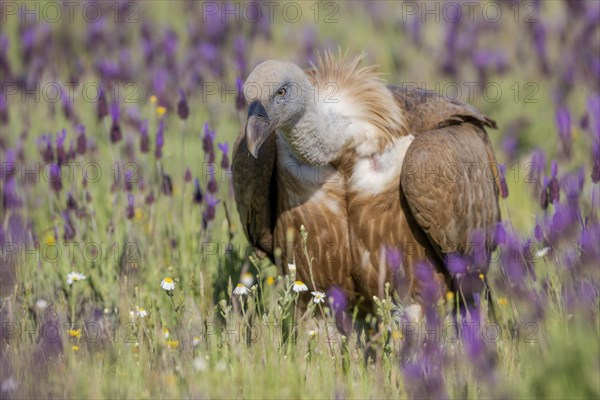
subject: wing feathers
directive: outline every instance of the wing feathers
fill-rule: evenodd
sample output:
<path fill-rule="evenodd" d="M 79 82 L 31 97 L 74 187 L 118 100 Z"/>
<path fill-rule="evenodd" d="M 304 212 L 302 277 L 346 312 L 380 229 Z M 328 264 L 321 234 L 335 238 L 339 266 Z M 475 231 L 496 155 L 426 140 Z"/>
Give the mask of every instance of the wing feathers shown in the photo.
<path fill-rule="evenodd" d="M 415 138 L 405 157 L 401 179 L 401 185 L 408 204 L 417 222 L 440 252 L 444 253 L 468 251 L 471 235 L 478 230 L 484 231 L 493 227 L 500 217 L 498 205 L 498 189 L 494 174 L 495 164 L 491 164 L 488 155 L 491 149 L 481 136 L 486 134 L 476 126 L 469 124 L 450 126 L 422 133 Z"/>
<path fill-rule="evenodd" d="M 275 144 L 276 134 L 271 134 L 260 149 L 258 160 L 251 155 L 247 147 L 244 129 L 242 131 L 238 137 L 234 146 L 232 159 L 233 183 L 236 203 L 243 229 L 249 241 L 255 248 L 259 256 L 263 257 L 267 255 L 273 260 L 273 236 L 275 204 L 273 198 L 275 190 L 274 183 L 274 175 L 276 156 Z"/>

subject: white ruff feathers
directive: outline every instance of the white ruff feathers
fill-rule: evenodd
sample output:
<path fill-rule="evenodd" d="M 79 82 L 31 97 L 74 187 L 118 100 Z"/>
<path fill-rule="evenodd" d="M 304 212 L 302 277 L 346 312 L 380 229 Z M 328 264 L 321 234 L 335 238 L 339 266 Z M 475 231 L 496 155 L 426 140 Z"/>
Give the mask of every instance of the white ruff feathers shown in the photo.
<path fill-rule="evenodd" d="M 382 153 L 374 153 L 369 156 L 360 157 L 355 162 L 350 180 L 350 186 L 353 190 L 374 195 L 384 192 L 391 184 L 398 185 L 405 155 L 410 145 L 414 139 L 414 135 L 408 135 L 394 140 Z"/>

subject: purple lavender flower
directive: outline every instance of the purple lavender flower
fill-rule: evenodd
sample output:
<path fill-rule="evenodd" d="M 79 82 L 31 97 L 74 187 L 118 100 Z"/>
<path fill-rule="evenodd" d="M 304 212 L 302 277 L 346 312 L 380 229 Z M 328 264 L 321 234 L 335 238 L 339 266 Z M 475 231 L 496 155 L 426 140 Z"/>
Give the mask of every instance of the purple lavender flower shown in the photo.
<path fill-rule="evenodd" d="M 572 205 L 578 209 L 578 201 L 585 182 L 584 172 L 583 168 L 579 168 L 576 173 L 570 173 L 565 175 L 561 180 L 561 185 L 563 189 L 567 199 Z"/>
<path fill-rule="evenodd" d="M 600 142 L 594 142 L 592 145 L 592 149 L 593 167 L 591 175 L 592 183 L 596 183 L 600 182 Z"/>
<path fill-rule="evenodd" d="M 113 103 L 111 107 L 111 112 L 112 122 L 110 130 L 110 139 L 112 143 L 117 143 L 122 139 L 122 135 L 121 130 L 119 125 L 120 117 L 120 109 L 118 103 Z"/>
<path fill-rule="evenodd" d="M 164 174 L 162 178 L 161 188 L 164 195 L 171 196 L 173 191 L 172 180 L 170 176 L 166 174 Z"/>
<path fill-rule="evenodd" d="M 350 316 L 347 311 L 348 305 L 348 297 L 343 290 L 335 286 L 331 286 L 327 291 L 327 296 L 337 327 L 343 334 L 348 335 L 352 329 L 352 321 Z"/>
<path fill-rule="evenodd" d="M 456 15 L 459 10 L 453 10 L 451 15 L 449 15 L 445 28 L 445 43 L 444 47 L 446 50 L 442 66 L 442 71 L 451 76 L 455 76 L 457 72 L 456 58 L 458 40 L 457 40 L 460 27 L 460 16 Z"/>
<path fill-rule="evenodd" d="M 50 184 L 51 189 L 58 194 L 62 189 L 62 176 L 60 167 L 55 163 L 51 163 L 48 167 L 48 177 Z"/>
<path fill-rule="evenodd" d="M 548 184 L 548 201 L 553 204 L 559 202 L 560 198 L 560 190 L 558 181 L 557 176 L 557 162 L 554 160 L 552 160 L 551 167 L 551 176 L 550 180 Z"/>
<path fill-rule="evenodd" d="M 130 192 L 127 197 L 128 203 L 128 205 L 126 209 L 126 218 L 128 219 L 132 219 L 135 215 L 134 201 L 134 197 Z"/>
<path fill-rule="evenodd" d="M 235 84 L 236 88 L 236 109 L 239 111 L 244 109 L 246 105 L 245 98 L 243 94 L 243 82 L 240 78 L 236 78 Z"/>
<path fill-rule="evenodd" d="M 17 192 L 16 185 L 16 181 L 13 176 L 10 176 L 5 182 L 2 192 L 2 200 L 3 210 L 6 210 L 19 208 L 22 206 L 22 202 Z"/>
<path fill-rule="evenodd" d="M 495 361 L 494 353 L 488 349 L 483 339 L 484 335 L 482 329 L 483 322 L 480 317 L 480 311 L 477 309 L 471 313 L 471 319 L 463 322 L 461 329 L 462 334 L 461 338 L 469 360 L 474 364 L 476 373 L 478 380 L 485 382 L 489 385 L 494 385 L 497 379 L 495 371 L 496 362 Z"/>
<path fill-rule="evenodd" d="M 592 129 L 592 133 L 598 141 L 600 138 L 600 94 L 591 94 L 587 101 L 587 110 L 593 122 L 591 124 Z"/>
<path fill-rule="evenodd" d="M 523 132 L 530 124 L 529 120 L 524 117 L 518 117 L 509 123 L 503 133 L 502 147 L 504 151 L 508 157 L 511 161 L 517 159 L 517 153 L 519 149 L 519 138 L 523 133 Z"/>
<path fill-rule="evenodd" d="M 155 150 L 154 154 L 156 159 L 161 159 L 162 157 L 162 148 L 164 144 L 164 118 L 159 121 L 158 131 L 157 132 Z"/>
<path fill-rule="evenodd" d="M 6 97 L 3 92 L 0 92 L 0 122 L 5 125 L 8 124 L 9 118 L 8 110 L 7 101 Z"/>
<path fill-rule="evenodd" d="M 533 177 L 535 182 L 542 182 L 541 177 L 546 165 L 546 156 L 543 150 L 537 147 L 533 152 L 531 157 L 531 161 L 533 168 L 534 175 Z"/>
<path fill-rule="evenodd" d="M 148 130 L 148 122 L 149 121 L 145 120 L 140 123 L 140 151 L 144 154 L 148 153 L 150 145 L 149 141 Z"/>
<path fill-rule="evenodd" d="M 516 159 L 517 152 L 519 148 L 519 142 L 517 136 L 511 133 L 506 133 L 503 137 L 501 146 L 504 152 L 511 161 Z"/>
<path fill-rule="evenodd" d="M 52 142 L 52 134 L 44 134 L 39 138 L 38 143 L 40 146 L 40 152 L 45 163 L 52 163 L 54 160 L 54 152 Z"/>
<path fill-rule="evenodd" d="M 536 51 L 538 60 L 543 73 L 547 76 L 550 72 L 550 69 L 546 51 L 546 29 L 542 22 L 538 21 L 530 25 L 531 29 L 531 33 L 533 38 L 535 51 Z"/>
<path fill-rule="evenodd" d="M 570 157 L 571 153 L 571 144 L 572 140 L 571 133 L 571 115 L 568 109 L 564 106 L 559 106 L 556 112 L 556 121 L 558 132 L 560 142 L 562 146 L 562 152 L 565 157 Z"/>
<path fill-rule="evenodd" d="M 103 89 L 100 86 L 97 102 L 97 110 L 96 108 L 98 120 L 102 120 L 109 113 L 107 100 Z"/>
<path fill-rule="evenodd" d="M 154 193 L 151 191 L 145 198 L 145 204 L 147 205 L 151 205 L 154 201 L 155 200 Z"/>
<path fill-rule="evenodd" d="M 493 239 L 494 244 L 498 245 L 502 245 L 506 244 L 507 238 L 507 233 L 503 223 L 499 221 L 496 225 L 494 233 L 494 241 Z"/>
<path fill-rule="evenodd" d="M 173 29 L 170 28 L 166 30 L 163 42 L 163 46 L 167 60 L 170 61 L 174 61 L 175 59 L 177 48 L 179 41 L 177 34 Z"/>
<path fill-rule="evenodd" d="M 158 69 L 155 73 L 153 79 L 153 87 L 154 91 L 157 95 L 157 97 L 161 100 L 161 104 L 164 100 L 164 94 L 167 88 L 168 74 L 164 69 Z"/>
<path fill-rule="evenodd" d="M 61 213 L 63 219 L 64 225 L 63 224 L 64 229 L 63 238 L 65 242 L 72 241 L 74 238 L 76 234 L 70 214 L 67 210 Z"/>
<path fill-rule="evenodd" d="M 204 127 L 203 146 L 203 150 L 206 156 L 214 153 L 214 139 L 216 135 L 216 131 L 211 131 L 209 128 L 208 122 L 205 122 Z"/>
<path fill-rule="evenodd" d="M 540 205 L 543 210 L 546 210 L 549 204 L 548 193 L 549 179 L 548 177 L 544 177 L 544 182 L 542 188 L 542 190 L 540 196 Z"/>
<path fill-rule="evenodd" d="M 67 203 L 66 201 L 67 210 L 72 211 L 78 210 L 77 209 L 77 203 L 72 194 L 72 192 L 69 192 L 67 196 Z"/>
<path fill-rule="evenodd" d="M 76 122 L 78 120 L 77 119 L 74 112 L 72 103 L 69 98 L 68 92 L 64 89 L 61 88 L 61 100 L 63 107 L 63 112 L 66 119 Z"/>
<path fill-rule="evenodd" d="M 17 167 L 16 160 L 16 152 L 12 149 L 7 149 L 5 156 L 5 161 L 2 162 L 2 167 L 0 170 L 1 174 L 0 175 L 0 180 L 5 182 L 11 177 L 15 175 L 17 171 L 16 168 Z"/>
<path fill-rule="evenodd" d="M 61 132 L 57 133 L 56 140 L 56 157 L 57 163 L 60 167 L 61 166 L 67 161 L 67 154 L 64 148 L 64 142 L 66 138 L 66 131 L 64 128 Z"/>
<path fill-rule="evenodd" d="M 185 183 L 189 183 L 192 179 L 192 175 L 190 170 L 189 167 L 187 167 L 184 174 L 184 181 Z"/>
<path fill-rule="evenodd" d="M 487 84 L 487 77 L 488 73 L 487 70 L 489 66 L 493 63 L 495 57 L 493 52 L 488 50 L 477 50 L 472 53 L 471 61 L 475 67 L 478 73 L 479 80 L 482 87 L 485 87 Z"/>
<path fill-rule="evenodd" d="M 208 225 L 208 223 L 214 220 L 216 215 L 216 205 L 221 201 L 217 199 L 210 193 L 206 195 L 206 208 L 203 214 L 203 228 L 206 229 Z"/>
<path fill-rule="evenodd" d="M 229 147 L 227 142 L 223 143 L 219 143 L 218 146 L 219 150 L 222 152 L 221 164 L 221 168 L 225 170 L 227 170 L 230 168 L 230 164 L 228 156 L 228 151 Z"/>
<path fill-rule="evenodd" d="M 134 180 L 133 171 L 128 169 L 125 174 L 124 181 L 125 190 L 128 192 L 131 192 L 133 188 L 133 184 Z"/>
<path fill-rule="evenodd" d="M 218 78 L 224 78 L 225 67 L 224 63 L 223 58 L 220 53 L 220 47 L 212 43 L 206 42 L 202 42 L 199 47 L 200 56 L 205 62 L 208 66 L 213 75 Z"/>
<path fill-rule="evenodd" d="M 179 90 L 180 95 L 180 99 L 177 105 L 177 111 L 178 115 L 182 120 L 186 120 L 188 118 L 189 114 L 189 109 L 187 101 L 187 99 L 183 90 Z"/>
<path fill-rule="evenodd" d="M 591 223 L 582 229 L 579 241 L 581 252 L 581 262 L 597 268 L 600 258 L 600 246 L 597 245 L 600 241 L 600 224 L 596 223 Z"/>
<path fill-rule="evenodd" d="M 244 36 L 237 36 L 234 40 L 233 48 L 234 52 L 234 62 L 236 69 L 238 75 L 243 76 L 247 75 L 246 47 L 246 42 Z"/>
<path fill-rule="evenodd" d="M 386 255 L 386 262 L 390 270 L 393 284 L 397 294 L 399 295 L 401 299 L 409 295 L 410 291 L 410 282 L 406 273 L 403 268 L 402 263 L 402 253 L 398 249 L 394 248 L 386 248 L 385 257 Z"/>
<path fill-rule="evenodd" d="M 449 271 L 452 276 L 460 276 L 466 274 L 468 271 L 468 263 L 467 259 L 456 253 L 446 255 L 446 263 Z"/>
<path fill-rule="evenodd" d="M 79 125 L 75 128 L 79 133 L 79 134 L 77 138 L 76 153 L 81 155 L 85 154 L 87 148 L 87 144 L 85 132 L 85 128 L 83 125 Z"/>
<path fill-rule="evenodd" d="M 201 188 L 199 182 L 198 178 L 194 178 L 194 187 L 193 202 L 197 204 L 201 204 L 204 196 Z"/>
<path fill-rule="evenodd" d="M 600 182 L 600 95 L 595 94 L 588 97 L 587 106 L 588 114 L 591 120 L 592 140 L 592 153 L 593 167 L 591 176 L 593 184 Z"/>
<path fill-rule="evenodd" d="M 207 189 L 210 193 L 214 194 L 218 192 L 218 185 L 215 176 L 215 172 L 214 168 L 210 168 L 209 171 L 209 180 L 207 185 Z"/>

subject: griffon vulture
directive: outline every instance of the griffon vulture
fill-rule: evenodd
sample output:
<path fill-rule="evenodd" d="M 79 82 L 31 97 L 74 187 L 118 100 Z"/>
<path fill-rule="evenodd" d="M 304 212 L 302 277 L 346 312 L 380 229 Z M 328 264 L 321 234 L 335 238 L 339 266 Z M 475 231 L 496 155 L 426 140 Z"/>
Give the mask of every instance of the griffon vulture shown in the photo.
<path fill-rule="evenodd" d="M 393 280 L 385 250 L 397 248 L 402 256 L 400 272 L 408 283 L 399 297 L 417 304 L 421 301 L 421 284 L 415 270 L 418 263 L 429 262 L 436 270 L 435 278 L 449 290 L 462 290 L 461 281 L 448 270 L 448 257 L 472 253 L 471 238 L 477 231 L 491 250 L 493 228 L 500 219 L 498 178 L 494 153 L 484 127 L 495 127 L 495 123 L 470 106 L 427 91 L 404 89 L 386 84 L 373 67 L 359 67 L 362 56 L 349 60 L 325 54 L 312 69 L 304 70 L 290 62 L 270 60 L 259 64 L 247 78 L 244 88 L 249 114 L 235 145 L 233 157 L 233 184 L 238 211 L 245 234 L 260 256 L 267 256 L 288 274 L 288 264 L 296 264 L 298 278 L 314 290 L 324 291 L 334 285 L 342 289 L 352 302 L 368 310 L 372 296 L 382 294 L 384 283 Z M 477 277 L 474 286 L 460 296 L 470 302 L 484 283 Z M 300 226 L 306 227 L 308 255 L 312 260 L 312 275 L 302 245 Z M 489 258 L 469 275 L 485 273 L 489 263 Z"/>

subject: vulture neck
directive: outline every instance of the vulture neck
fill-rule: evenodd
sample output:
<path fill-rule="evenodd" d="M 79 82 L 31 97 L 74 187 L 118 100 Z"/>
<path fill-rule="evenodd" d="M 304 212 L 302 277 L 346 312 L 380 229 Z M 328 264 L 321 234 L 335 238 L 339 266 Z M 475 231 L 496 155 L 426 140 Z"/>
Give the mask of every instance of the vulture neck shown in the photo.
<path fill-rule="evenodd" d="M 279 129 L 289 148 L 296 158 L 312 166 L 321 166 L 329 164 L 337 164 L 344 155 L 348 154 L 348 150 L 359 157 L 369 157 L 383 152 L 398 138 L 408 135 L 403 119 L 402 112 L 394 101 L 390 93 L 386 90 L 380 97 L 378 103 L 379 109 L 374 109 L 373 102 L 366 101 L 370 96 L 362 96 L 353 91 L 347 90 L 340 91 L 334 101 L 308 101 L 302 114 L 291 127 Z"/>
<path fill-rule="evenodd" d="M 322 107 L 322 103 L 312 102 L 309 101 L 304 113 L 290 129 L 281 128 L 282 138 L 287 142 L 289 150 L 293 153 L 296 158 L 312 166 L 321 166 L 329 164 L 335 161 L 347 143 L 347 135 L 344 134 L 352 123 L 349 117 L 330 108 Z"/>

